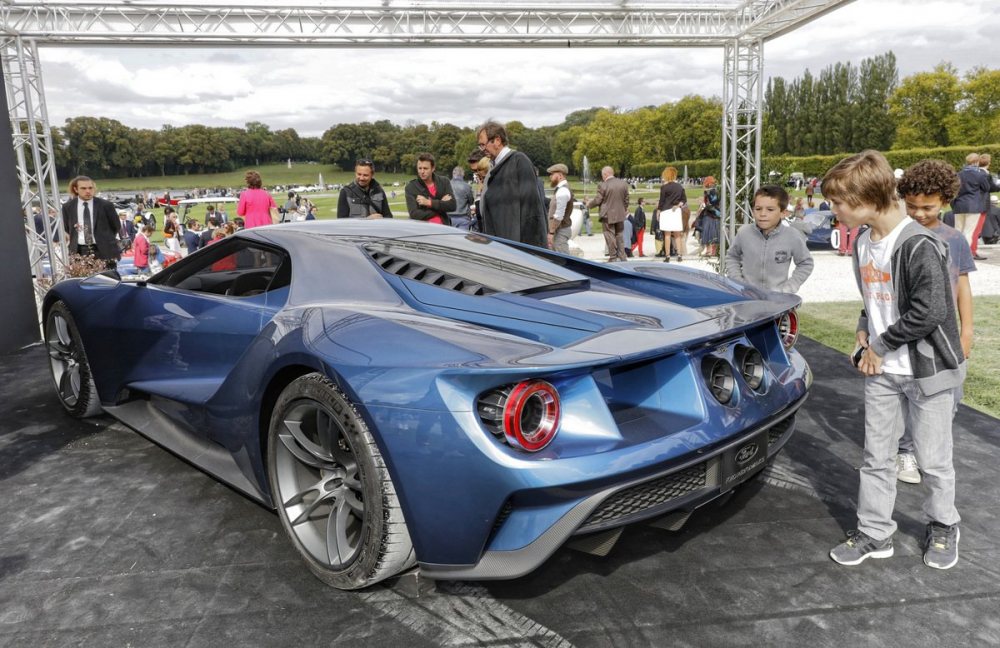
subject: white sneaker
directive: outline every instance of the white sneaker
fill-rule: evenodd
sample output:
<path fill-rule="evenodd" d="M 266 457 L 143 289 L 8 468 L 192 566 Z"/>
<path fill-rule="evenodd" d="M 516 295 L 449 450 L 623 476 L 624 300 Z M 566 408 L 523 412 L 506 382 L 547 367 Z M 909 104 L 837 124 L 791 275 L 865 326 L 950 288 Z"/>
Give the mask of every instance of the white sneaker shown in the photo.
<path fill-rule="evenodd" d="M 913 484 L 917 484 L 921 483 L 922 479 L 917 461 L 915 455 L 911 453 L 901 453 L 897 455 L 896 461 L 897 479 L 903 482 Z"/>

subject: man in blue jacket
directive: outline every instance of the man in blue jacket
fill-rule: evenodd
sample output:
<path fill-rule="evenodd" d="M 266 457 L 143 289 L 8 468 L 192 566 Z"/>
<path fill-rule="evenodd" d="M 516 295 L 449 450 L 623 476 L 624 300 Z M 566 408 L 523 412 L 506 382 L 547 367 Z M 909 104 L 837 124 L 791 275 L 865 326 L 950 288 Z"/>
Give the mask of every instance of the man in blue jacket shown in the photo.
<path fill-rule="evenodd" d="M 952 203 L 955 221 L 954 227 L 963 233 L 974 253 L 974 260 L 986 260 L 975 252 L 975 232 L 980 228 L 979 221 L 984 215 L 989 202 L 990 186 L 990 178 L 988 173 L 983 173 L 980 169 L 980 155 L 976 153 L 971 153 L 966 156 L 966 165 L 959 171 L 960 189 Z"/>

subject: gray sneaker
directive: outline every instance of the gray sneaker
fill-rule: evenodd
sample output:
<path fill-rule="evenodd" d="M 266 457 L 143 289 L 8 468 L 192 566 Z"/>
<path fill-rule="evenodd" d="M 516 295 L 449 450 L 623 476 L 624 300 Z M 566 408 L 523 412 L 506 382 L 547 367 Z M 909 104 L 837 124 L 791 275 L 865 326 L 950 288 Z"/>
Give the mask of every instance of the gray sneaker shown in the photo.
<path fill-rule="evenodd" d="M 894 551 L 891 537 L 880 541 L 874 539 L 862 532 L 856 530 L 848 532 L 846 540 L 831 550 L 829 554 L 834 561 L 842 565 L 850 566 L 859 564 L 868 558 L 888 558 L 893 556 Z"/>
<path fill-rule="evenodd" d="M 913 484 L 917 484 L 921 483 L 922 479 L 917 461 L 915 455 L 911 453 L 899 453 L 896 458 L 896 463 L 897 479 L 903 482 Z"/>
<path fill-rule="evenodd" d="M 932 522 L 927 525 L 924 556 L 923 560 L 926 565 L 938 569 L 948 569 L 954 566 L 958 560 L 958 546 L 960 534 L 958 524 L 947 526 Z"/>

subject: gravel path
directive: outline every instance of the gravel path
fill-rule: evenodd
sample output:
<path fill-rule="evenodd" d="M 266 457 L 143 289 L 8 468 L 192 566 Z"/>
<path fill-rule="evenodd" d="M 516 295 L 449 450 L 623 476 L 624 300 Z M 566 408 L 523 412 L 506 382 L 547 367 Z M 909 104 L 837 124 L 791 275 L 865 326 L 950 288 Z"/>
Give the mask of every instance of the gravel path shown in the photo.
<path fill-rule="evenodd" d="M 813 272 L 798 292 L 805 302 L 861 301 L 852 271 L 849 257 L 842 257 L 831 251 L 812 251 L 815 264 Z M 977 262 L 977 271 L 969 274 L 973 295 L 1000 295 L 1000 245 L 980 245 L 979 253 L 989 259 Z M 597 233 L 592 236 L 580 235 L 573 240 L 582 251 L 584 258 L 595 260 L 605 259 L 603 236 Z M 708 262 L 688 256 L 682 264 L 709 271 L 716 271 Z M 652 236 L 645 236 L 644 246 L 646 255 L 652 255 L 654 250 Z M 662 259 L 649 258 L 633 258 L 629 263 L 662 263 Z M 697 244 L 692 240 L 688 249 L 697 251 Z"/>

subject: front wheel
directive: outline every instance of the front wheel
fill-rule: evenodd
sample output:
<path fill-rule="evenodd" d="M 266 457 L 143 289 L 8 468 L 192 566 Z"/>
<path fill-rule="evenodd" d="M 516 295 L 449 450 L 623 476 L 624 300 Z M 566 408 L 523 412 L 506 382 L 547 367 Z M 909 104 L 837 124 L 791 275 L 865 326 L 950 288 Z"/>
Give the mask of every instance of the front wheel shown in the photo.
<path fill-rule="evenodd" d="M 70 415 L 79 418 L 94 416 L 102 411 L 85 351 L 74 319 L 65 303 L 59 300 L 49 309 L 45 322 L 45 341 L 50 360 L 51 373 L 60 402 Z"/>
<path fill-rule="evenodd" d="M 283 527 L 311 571 L 323 581 L 340 589 L 360 589 L 394 575 L 415 564 L 415 556 L 400 505 L 386 466 L 367 426 L 345 395 L 323 375 L 314 373 L 296 379 L 285 388 L 276 403 L 270 423 L 268 439 L 268 477 L 274 502 Z"/>

